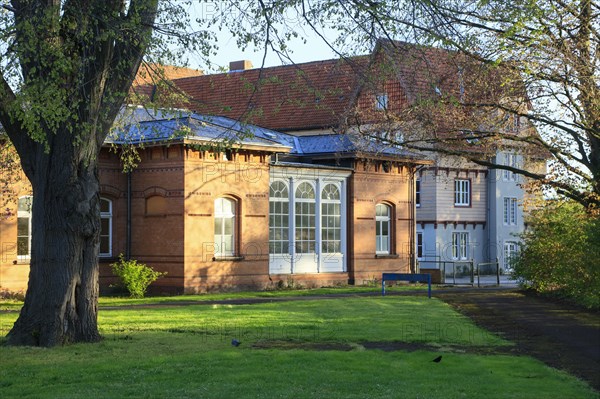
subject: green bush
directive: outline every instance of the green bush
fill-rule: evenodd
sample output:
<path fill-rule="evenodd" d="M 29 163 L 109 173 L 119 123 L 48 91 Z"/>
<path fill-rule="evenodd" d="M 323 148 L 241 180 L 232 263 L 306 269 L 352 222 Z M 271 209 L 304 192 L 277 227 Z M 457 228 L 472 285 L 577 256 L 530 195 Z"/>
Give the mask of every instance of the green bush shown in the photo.
<path fill-rule="evenodd" d="M 523 285 L 542 293 L 558 294 L 590 308 L 600 308 L 600 252 L 600 218 L 588 214 L 581 205 L 568 201 L 554 201 L 544 208 L 532 212 L 528 221 L 530 227 L 522 236 L 524 244 L 515 264 L 515 276 L 520 279 Z"/>
<path fill-rule="evenodd" d="M 111 265 L 113 273 L 120 278 L 125 289 L 129 292 L 131 297 L 136 298 L 143 298 L 147 290 L 148 286 L 159 278 L 167 274 L 165 273 L 158 272 L 147 266 L 134 260 L 125 260 L 123 255 L 120 253 L 118 262 Z"/>

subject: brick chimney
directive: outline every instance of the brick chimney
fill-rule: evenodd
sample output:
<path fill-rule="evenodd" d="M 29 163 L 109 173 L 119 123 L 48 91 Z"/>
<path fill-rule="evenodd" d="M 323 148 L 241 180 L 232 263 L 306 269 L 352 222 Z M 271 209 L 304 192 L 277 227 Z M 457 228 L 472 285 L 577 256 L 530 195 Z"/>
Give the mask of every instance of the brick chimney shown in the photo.
<path fill-rule="evenodd" d="M 229 71 L 232 72 L 239 71 L 248 70 L 253 68 L 253 63 L 249 60 L 240 60 L 238 61 L 234 61 L 230 62 L 229 67 Z"/>

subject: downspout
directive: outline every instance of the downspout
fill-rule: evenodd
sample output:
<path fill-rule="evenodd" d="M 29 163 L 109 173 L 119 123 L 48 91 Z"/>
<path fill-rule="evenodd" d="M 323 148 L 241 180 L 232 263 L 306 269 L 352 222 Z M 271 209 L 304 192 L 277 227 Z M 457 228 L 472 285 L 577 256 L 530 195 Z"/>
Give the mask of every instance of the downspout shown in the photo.
<path fill-rule="evenodd" d="M 355 159 L 352 164 L 352 171 L 347 181 L 346 200 L 347 207 L 346 208 L 346 254 L 347 258 L 346 263 L 346 270 L 348 274 L 348 285 L 356 285 L 355 255 L 354 250 L 355 231 L 354 208 L 354 183 L 356 167 Z"/>
<path fill-rule="evenodd" d="M 417 230 L 417 221 L 415 218 L 416 213 L 415 194 L 415 176 L 417 173 L 417 168 L 411 167 L 409 188 L 410 192 L 410 212 L 409 216 L 410 222 L 410 227 L 408 237 L 408 252 L 410 259 L 410 272 L 414 274 L 417 272 L 416 258 L 415 255 L 415 238 Z"/>
<path fill-rule="evenodd" d="M 491 262 L 492 257 L 491 256 L 492 245 L 497 245 L 492 243 L 492 230 L 491 232 L 492 220 L 491 222 L 492 214 L 492 195 L 496 196 L 496 192 L 497 188 L 495 184 L 493 188 L 492 186 L 493 179 L 497 181 L 498 177 L 497 173 L 497 169 L 492 169 L 488 168 L 487 179 L 487 194 L 486 221 L 485 227 L 487 230 L 487 247 L 488 257 L 487 262 Z M 494 225 L 496 228 L 496 221 L 494 221 Z M 498 251 L 496 246 L 496 256 Z M 494 212 L 493 215 L 496 216 L 496 212 Z M 492 179 L 492 174 L 495 176 Z"/>
<path fill-rule="evenodd" d="M 131 171 L 127 171 L 127 179 L 126 202 L 126 243 L 125 254 L 126 260 L 131 260 L 131 252 L 132 230 L 132 220 L 131 216 L 132 206 L 131 202 L 132 190 L 132 180 Z"/>
<path fill-rule="evenodd" d="M 411 273 L 417 273 L 417 264 L 416 241 L 415 243 L 416 235 L 416 227 L 417 223 L 416 218 L 416 196 L 415 192 L 416 182 L 416 174 L 425 166 L 423 165 L 414 168 L 411 174 L 410 185 L 410 202 L 412 205 L 410 208 L 410 218 L 412 221 L 409 237 L 409 245 L 410 263 Z"/>

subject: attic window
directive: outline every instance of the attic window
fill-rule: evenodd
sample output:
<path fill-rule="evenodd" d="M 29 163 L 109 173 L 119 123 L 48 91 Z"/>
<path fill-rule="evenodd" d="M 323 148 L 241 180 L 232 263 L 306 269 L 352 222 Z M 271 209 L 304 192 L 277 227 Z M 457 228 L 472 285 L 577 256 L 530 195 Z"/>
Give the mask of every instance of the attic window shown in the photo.
<path fill-rule="evenodd" d="M 511 122 L 512 122 L 510 127 L 512 132 L 514 133 L 518 133 L 520 130 L 520 116 L 518 115 L 511 115 Z"/>
<path fill-rule="evenodd" d="M 402 147 L 402 145 L 404 142 L 404 134 L 401 132 L 395 132 L 394 134 L 393 132 L 392 138 L 393 140 L 391 144 L 394 146 L 398 147 Z"/>
<path fill-rule="evenodd" d="M 378 93 L 380 94 L 376 94 L 375 103 L 375 108 L 378 110 L 386 110 L 388 107 L 388 97 L 387 93 Z"/>
<path fill-rule="evenodd" d="M 466 142 L 469 144 L 474 145 L 479 143 L 479 139 L 476 134 L 472 131 L 468 130 L 461 131 L 461 132 L 464 137 L 466 137 Z"/>
<path fill-rule="evenodd" d="M 459 67 L 458 69 L 459 85 L 460 97 L 460 101 L 463 101 L 464 99 L 465 92 L 464 81 L 464 69 L 463 67 Z"/>

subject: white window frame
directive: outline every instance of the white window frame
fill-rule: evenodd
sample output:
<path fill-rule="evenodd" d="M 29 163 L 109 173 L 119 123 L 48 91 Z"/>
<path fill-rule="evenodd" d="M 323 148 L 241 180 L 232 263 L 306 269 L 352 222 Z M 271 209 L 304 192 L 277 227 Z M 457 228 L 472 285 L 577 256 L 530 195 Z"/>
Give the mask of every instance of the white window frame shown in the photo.
<path fill-rule="evenodd" d="M 112 257 L 112 248 L 113 216 L 113 204 L 112 200 L 108 199 L 109 198 L 100 197 L 100 202 L 104 201 L 108 203 L 108 211 L 104 212 L 100 211 L 101 224 L 101 228 L 100 237 L 101 241 L 103 236 L 108 238 L 108 252 L 99 252 L 100 257 Z M 103 234 L 102 227 L 102 220 L 108 220 L 108 234 Z"/>
<path fill-rule="evenodd" d="M 392 217 L 393 211 L 391 205 L 384 203 L 378 203 L 375 208 L 376 214 L 376 254 L 391 254 L 392 221 Z M 377 215 L 377 207 L 384 207 L 387 211 L 387 215 Z M 387 224 L 387 235 L 383 234 L 384 227 L 383 229 L 384 224 Z M 385 244 L 386 248 L 382 245 Z"/>
<path fill-rule="evenodd" d="M 504 156 L 504 165 L 516 168 L 518 167 L 518 161 L 517 154 L 511 153 L 505 153 Z M 503 181 L 517 181 L 517 174 L 511 171 L 507 170 L 503 170 Z"/>
<path fill-rule="evenodd" d="M 29 195 L 18 198 L 18 206 L 20 202 L 29 200 L 28 207 L 30 208 L 27 210 L 19 210 L 17 206 L 17 259 L 21 261 L 30 259 L 31 251 L 32 224 L 32 210 L 31 212 L 33 197 Z M 19 235 L 18 229 L 19 219 L 27 219 L 27 235 Z M 19 238 L 27 238 L 27 253 L 19 253 Z"/>
<path fill-rule="evenodd" d="M 455 200 L 454 205 L 456 206 L 467 207 L 471 205 L 471 179 L 455 179 L 454 184 L 454 194 Z"/>
<path fill-rule="evenodd" d="M 452 260 L 468 260 L 469 252 L 469 232 L 452 232 Z"/>
<path fill-rule="evenodd" d="M 321 220 L 321 253 L 332 254 L 338 254 L 342 253 L 342 217 L 341 188 L 339 183 L 328 182 L 324 184 L 320 194 Z M 337 198 L 325 198 L 326 190 L 329 186 L 334 187 L 337 194 Z M 337 213 L 329 213 L 329 209 L 336 206 L 337 204 Z M 333 232 L 335 238 L 331 239 L 328 239 L 328 232 Z M 331 246 L 339 248 L 339 250 L 330 250 Z"/>
<path fill-rule="evenodd" d="M 310 181 L 300 181 L 296 186 L 294 192 L 294 215 L 295 221 L 294 225 L 295 249 L 296 254 L 315 254 L 317 250 L 317 195 L 316 184 Z M 302 198 L 302 194 L 298 196 L 301 187 L 310 187 L 312 190 L 312 198 Z M 301 210 L 307 208 L 310 210 L 312 204 L 313 213 L 307 213 Z M 304 219 L 309 223 L 302 223 Z M 308 236 L 303 235 L 306 232 Z M 300 207 L 300 212 L 297 211 Z"/>
<path fill-rule="evenodd" d="M 340 272 L 346 272 L 347 250 L 347 214 L 346 183 L 351 174 L 346 171 L 327 171 L 327 176 L 315 176 L 315 171 L 311 169 L 299 169 L 294 171 L 294 176 L 290 176 L 290 170 L 275 168 L 271 171 L 270 186 L 277 181 L 284 182 L 288 190 L 289 202 L 288 244 L 283 249 L 279 246 L 269 245 L 269 271 L 274 274 Z M 327 239 L 326 216 L 331 216 L 324 212 L 322 205 L 330 201 L 338 202 L 340 206 L 339 247 L 339 252 L 324 252 L 323 246 Z M 301 207 L 306 211 L 311 202 L 314 203 L 314 217 L 310 221 L 304 220 L 309 226 L 299 226 L 298 212 Z M 308 183 L 314 190 L 314 198 L 296 198 L 296 191 L 304 183 Z M 306 238 L 313 233 L 306 234 L 305 227 L 313 228 L 314 223 L 314 252 L 301 253 L 296 250 L 306 250 Z M 334 184 L 339 192 L 339 200 L 333 198 L 323 199 L 324 191 L 329 184 Z M 270 231 L 277 219 L 271 218 L 271 210 L 275 208 L 270 205 L 269 225 Z M 278 200 L 272 196 L 276 193 L 270 189 L 269 194 L 270 204 Z M 274 249 L 281 249 L 284 253 L 274 253 Z M 312 250 L 312 243 L 308 245 Z M 271 233 L 270 238 L 275 237 Z"/>
<path fill-rule="evenodd" d="M 375 108 L 378 110 L 388 110 L 389 98 L 387 93 L 377 93 L 375 96 Z"/>
<path fill-rule="evenodd" d="M 513 197 L 504 197 L 503 208 L 503 219 L 504 225 L 513 226 L 517 224 L 517 208 L 518 210 L 517 202 L 517 198 Z"/>
<path fill-rule="evenodd" d="M 512 262 L 514 258 L 519 252 L 519 244 L 515 241 L 505 241 L 504 245 L 504 249 L 503 256 L 504 254 L 503 262 L 503 266 L 504 270 L 512 270 Z"/>
<path fill-rule="evenodd" d="M 220 197 L 215 200 L 214 205 L 215 209 L 214 214 L 214 226 L 215 256 L 234 256 L 236 251 L 237 229 L 236 223 L 237 221 L 238 201 L 236 199 L 229 197 Z M 231 219 L 232 226 L 231 237 L 231 247 L 227 248 L 227 243 L 224 237 L 228 235 L 225 234 L 225 220 L 229 219 Z M 223 202 L 231 203 L 232 212 L 226 212 L 222 211 L 223 207 L 221 203 L 220 207 L 218 202 L 225 203 Z M 217 218 L 222 220 L 220 232 L 217 232 Z"/>
<path fill-rule="evenodd" d="M 415 182 L 415 205 L 417 208 L 421 207 L 421 179 L 419 178 L 417 178 Z"/>
<path fill-rule="evenodd" d="M 269 198 L 269 254 L 289 254 L 290 250 L 289 246 L 290 228 L 291 223 L 289 219 L 291 212 L 289 197 L 290 188 L 288 183 L 282 180 L 275 180 L 270 183 L 269 190 L 270 193 Z M 283 184 L 285 191 L 285 196 L 275 196 L 272 194 L 277 194 L 274 189 L 274 183 Z M 287 205 L 287 214 L 284 208 L 285 208 L 284 204 Z M 276 208 L 280 208 L 282 212 L 276 211 Z M 282 222 L 287 218 L 287 223 Z M 277 223 L 276 221 L 281 221 L 281 223 Z M 275 249 L 279 247 L 278 251 Z"/>

